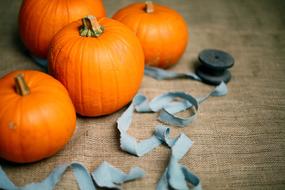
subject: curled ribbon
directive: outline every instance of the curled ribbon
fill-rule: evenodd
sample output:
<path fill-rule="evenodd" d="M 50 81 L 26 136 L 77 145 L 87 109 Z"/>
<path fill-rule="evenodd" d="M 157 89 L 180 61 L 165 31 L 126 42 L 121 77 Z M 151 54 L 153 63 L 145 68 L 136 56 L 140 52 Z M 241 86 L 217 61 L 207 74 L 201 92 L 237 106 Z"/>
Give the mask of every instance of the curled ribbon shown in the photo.
<path fill-rule="evenodd" d="M 80 189 L 83 190 L 96 190 L 95 183 L 98 187 L 102 187 L 112 189 L 121 189 L 120 185 L 125 182 L 138 179 L 144 177 L 144 171 L 137 167 L 132 168 L 128 174 L 127 174 L 116 168 L 104 161 L 95 171 L 90 174 L 83 164 L 76 162 L 69 164 L 63 164 L 55 168 L 46 179 L 38 183 L 32 183 L 27 185 L 23 187 L 17 187 L 7 176 L 0 166 L 0 189 L 11 190 L 52 190 L 67 170 L 69 168 L 71 168 L 74 174 Z M 95 185 L 93 182 L 94 179 Z"/>
<path fill-rule="evenodd" d="M 192 147 L 192 142 L 185 134 L 181 134 L 174 139 L 169 138 L 170 129 L 163 126 L 156 126 L 154 133 L 150 138 L 140 141 L 133 137 L 128 135 L 127 131 L 131 125 L 133 113 L 138 112 L 144 113 L 149 112 L 160 112 L 158 119 L 164 123 L 182 127 L 184 127 L 192 123 L 198 110 L 199 104 L 203 102 L 211 96 L 223 96 L 227 94 L 227 89 L 226 84 L 222 83 L 205 96 L 200 98 L 196 98 L 183 92 L 169 92 L 156 97 L 150 101 L 143 95 L 139 94 L 135 96 L 132 102 L 126 110 L 117 121 L 117 127 L 120 132 L 120 145 L 121 149 L 136 156 L 142 156 L 151 151 L 163 143 L 170 147 L 172 152 L 169 163 L 157 185 L 157 190 L 184 189 L 190 189 L 186 183 L 191 183 L 193 187 L 192 189 L 198 190 L 202 189 L 199 178 L 184 166 L 179 163 L 179 161 L 188 151 Z M 194 108 L 193 115 L 185 118 L 179 117 L 175 115 L 176 113 Z M 177 102 L 177 98 L 181 100 Z"/>

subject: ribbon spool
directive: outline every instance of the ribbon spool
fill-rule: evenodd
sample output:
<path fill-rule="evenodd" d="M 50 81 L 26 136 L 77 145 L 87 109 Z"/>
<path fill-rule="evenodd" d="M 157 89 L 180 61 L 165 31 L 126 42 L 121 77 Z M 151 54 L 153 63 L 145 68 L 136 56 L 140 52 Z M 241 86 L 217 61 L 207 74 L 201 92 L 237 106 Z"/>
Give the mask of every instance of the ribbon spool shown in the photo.
<path fill-rule="evenodd" d="M 199 55 L 198 58 L 201 64 L 197 67 L 196 72 L 196 74 L 200 77 L 202 81 L 208 84 L 214 85 L 218 85 L 222 82 L 226 82 L 225 83 L 229 82 L 231 78 L 231 74 L 229 70 L 228 69 L 232 67 L 234 64 L 234 60 L 233 56 L 226 52 L 220 50 L 210 49 L 205 49 L 207 50 L 203 50 Z"/>

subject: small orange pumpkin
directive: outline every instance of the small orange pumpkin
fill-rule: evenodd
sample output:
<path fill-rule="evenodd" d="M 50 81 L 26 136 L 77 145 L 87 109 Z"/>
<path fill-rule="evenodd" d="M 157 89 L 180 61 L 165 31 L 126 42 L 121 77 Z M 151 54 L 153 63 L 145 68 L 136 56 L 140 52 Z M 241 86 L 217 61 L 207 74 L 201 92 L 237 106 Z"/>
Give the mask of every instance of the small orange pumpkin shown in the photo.
<path fill-rule="evenodd" d="M 84 116 L 98 116 L 113 113 L 131 101 L 140 86 L 142 80 L 144 69 L 144 57 L 142 48 L 139 41 L 133 32 L 129 28 L 117 21 L 107 18 L 102 18 L 98 20 L 94 17 L 88 16 L 63 28 L 53 39 L 50 46 L 49 60 L 49 72 L 64 85 L 67 89 L 75 106 L 77 113 Z"/>
<path fill-rule="evenodd" d="M 15 71 L 3 77 L 0 81 L 0 157 L 10 161 L 21 163 L 27 163 L 37 161 L 50 156 L 61 150 L 71 137 L 75 129 L 76 123 L 76 116 L 74 108 L 67 91 L 62 84 L 48 75 L 37 71 Z"/>
<path fill-rule="evenodd" d="M 180 14 L 173 10 L 164 6 L 154 4 L 150 1 L 146 1 L 146 3 L 135 3 L 123 8 L 116 13 L 113 18 L 121 22 L 131 28 L 135 32 L 139 39 L 143 47 L 145 56 L 145 61 L 147 65 L 155 66 L 157 67 L 166 68 L 178 62 L 184 52 L 187 45 L 188 39 L 188 32 L 187 25 L 183 18 Z"/>
<path fill-rule="evenodd" d="M 96 15 L 97 17 L 101 17 L 105 16 L 105 11 L 103 5 L 102 0 L 24 0 L 20 10 L 19 17 L 19 25 L 20 35 L 22 40 L 24 44 L 29 50 L 33 54 L 38 57 L 43 58 L 47 58 L 49 44 L 54 35 L 62 28 L 66 25 L 83 17 L 90 14 Z"/>

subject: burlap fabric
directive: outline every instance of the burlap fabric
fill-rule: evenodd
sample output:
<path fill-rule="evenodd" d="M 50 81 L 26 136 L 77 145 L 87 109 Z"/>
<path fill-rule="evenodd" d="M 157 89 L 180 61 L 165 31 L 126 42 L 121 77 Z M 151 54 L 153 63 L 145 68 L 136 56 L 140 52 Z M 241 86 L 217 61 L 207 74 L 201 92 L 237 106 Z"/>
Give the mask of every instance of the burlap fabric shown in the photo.
<path fill-rule="evenodd" d="M 203 48 L 219 48 L 229 52 L 236 58 L 236 64 L 232 71 L 233 77 L 229 85 L 229 94 L 225 97 L 211 98 L 200 107 L 197 120 L 186 128 L 182 129 L 171 127 L 173 134 L 186 133 L 194 142 L 193 147 L 183 159 L 182 163 L 186 165 L 200 176 L 204 189 L 285 189 L 285 52 L 285 0 L 185 0 L 173 1 L 167 0 L 156 1 L 178 10 L 188 22 L 190 31 L 190 43 L 185 54 L 179 63 L 171 69 L 177 71 L 191 71 L 194 67 L 197 55 Z M 19 185 L 43 179 L 56 165 L 67 162 L 76 161 L 84 163 L 89 170 L 93 170 L 104 160 L 127 172 L 133 166 L 140 166 L 148 173 L 144 179 L 123 185 L 124 189 L 154 189 L 157 182 L 167 164 L 170 153 L 168 148 L 161 146 L 145 156 L 138 158 L 121 151 L 119 147 L 119 135 L 115 125 L 116 119 L 122 114 L 122 110 L 109 116 L 97 118 L 78 118 L 78 127 L 88 127 L 88 131 L 82 136 L 69 144 L 60 152 L 51 158 L 30 165 L 13 165 L 1 160 L 1 165 L 14 182 Z M 33 63 L 26 51 L 20 43 L 17 33 L 17 16 L 21 0 L 0 0 L 0 76 L 17 69 L 41 69 Z M 193 81 L 186 80 L 160 81 L 145 77 L 140 90 L 150 98 L 168 91 L 185 91 L 197 96 L 206 94 L 212 87 Z M 148 137 L 152 134 L 155 125 L 160 123 L 156 121 L 156 114 L 135 114 L 133 125 L 130 130 L 131 134 L 140 139 Z M 128 0 L 105 0 L 108 15 L 112 15 L 117 9 L 134 1 Z M 77 185 L 70 170 L 58 185 L 56 189 L 78 189 Z"/>

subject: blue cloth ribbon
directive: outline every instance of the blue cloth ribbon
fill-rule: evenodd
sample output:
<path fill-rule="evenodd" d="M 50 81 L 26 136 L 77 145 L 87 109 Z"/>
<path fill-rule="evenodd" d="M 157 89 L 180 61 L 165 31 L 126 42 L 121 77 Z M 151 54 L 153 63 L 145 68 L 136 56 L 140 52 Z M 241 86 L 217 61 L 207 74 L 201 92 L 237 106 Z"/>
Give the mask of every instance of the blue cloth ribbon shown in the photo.
<path fill-rule="evenodd" d="M 121 149 L 136 156 L 142 156 L 153 150 L 155 148 L 162 144 L 166 144 L 172 151 L 169 163 L 157 185 L 157 190 L 180 189 L 182 190 L 191 189 L 187 184 L 191 182 L 193 189 L 198 190 L 202 189 L 199 178 L 184 166 L 179 163 L 179 161 L 188 151 L 192 145 L 192 141 L 183 133 L 174 139 L 170 139 L 170 129 L 164 126 L 156 126 L 154 133 L 150 138 L 140 141 L 128 134 L 127 132 L 131 125 L 133 113 L 138 112 L 144 113 L 149 112 L 160 112 L 158 119 L 164 123 L 174 125 L 180 127 L 184 127 L 192 123 L 198 110 L 199 103 L 201 103 L 211 96 L 223 96 L 227 94 L 227 88 L 223 82 L 204 97 L 196 98 L 183 92 L 169 92 L 156 97 L 150 101 L 143 95 L 139 94 L 135 96 L 132 102 L 126 110 L 117 121 L 117 127 L 120 132 L 120 145 Z M 188 109 L 193 109 L 193 115 L 185 118 L 179 117 L 174 114 Z M 181 101 L 176 101 L 178 97 Z"/>
<path fill-rule="evenodd" d="M 104 161 L 95 171 L 90 174 L 83 164 L 76 162 L 69 164 L 63 164 L 55 168 L 46 179 L 38 183 L 33 183 L 26 185 L 22 187 L 17 187 L 7 176 L 0 166 L 0 189 L 11 190 L 52 190 L 67 170 L 69 168 L 71 168 L 74 174 L 80 189 L 83 190 L 96 190 L 95 183 L 99 187 L 114 189 L 121 189 L 120 185 L 125 182 L 138 179 L 144 177 L 144 171 L 137 167 L 132 168 L 128 174 L 127 174 L 116 168 Z M 94 179 L 95 185 L 93 182 Z"/>
<path fill-rule="evenodd" d="M 164 80 L 175 79 L 179 79 L 184 78 L 194 80 L 201 81 L 200 77 L 194 73 L 190 72 L 186 73 L 181 73 L 170 71 L 169 71 L 162 69 L 154 67 L 148 66 L 146 66 L 144 72 L 145 75 L 149 76 L 158 80 Z"/>

